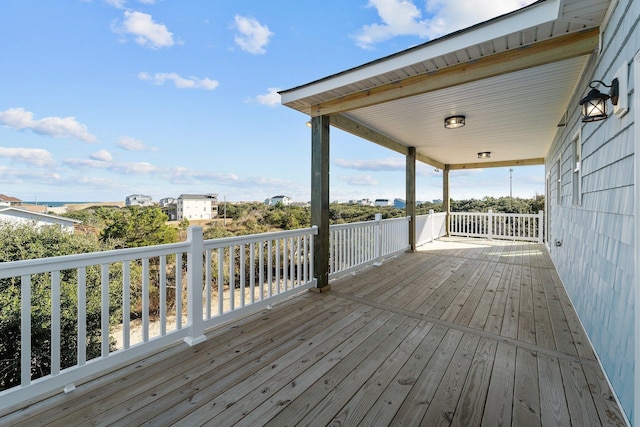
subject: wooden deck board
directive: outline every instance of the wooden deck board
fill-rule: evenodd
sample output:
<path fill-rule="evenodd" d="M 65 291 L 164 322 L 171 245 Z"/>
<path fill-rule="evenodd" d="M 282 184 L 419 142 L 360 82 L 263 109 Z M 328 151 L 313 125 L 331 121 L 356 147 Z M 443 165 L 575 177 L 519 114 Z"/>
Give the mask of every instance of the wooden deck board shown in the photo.
<path fill-rule="evenodd" d="M 333 291 L 325 294 L 305 293 L 262 311 L 206 332 L 208 340 L 191 348 L 181 342 L 128 366 L 78 385 L 75 391 L 57 395 L 0 416 L 0 425 L 155 425 L 401 425 L 460 425 L 469 426 L 528 425 L 624 425 L 623 419 L 573 308 L 543 246 L 529 243 L 453 239 L 427 245 L 428 251 L 408 254 L 332 282 Z"/>

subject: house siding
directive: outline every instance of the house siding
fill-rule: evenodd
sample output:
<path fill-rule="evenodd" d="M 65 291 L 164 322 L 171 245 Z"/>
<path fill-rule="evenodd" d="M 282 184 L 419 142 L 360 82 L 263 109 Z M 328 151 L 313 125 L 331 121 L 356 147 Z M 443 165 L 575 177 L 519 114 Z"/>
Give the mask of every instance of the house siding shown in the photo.
<path fill-rule="evenodd" d="M 571 117 L 567 126 L 559 131 L 547 157 L 546 168 L 551 180 L 557 179 L 558 158 L 560 158 L 561 194 L 559 205 L 556 185 L 548 185 L 548 213 L 551 217 L 548 244 L 553 261 L 618 398 L 632 425 L 640 425 L 640 414 L 633 414 L 634 400 L 635 375 L 635 340 L 638 335 L 635 322 L 634 223 L 638 221 L 634 214 L 635 179 L 634 162 L 634 114 L 627 114 L 621 118 L 612 114 L 606 121 L 582 124 L 579 117 L 578 100 L 586 94 L 589 81 L 597 79 L 610 83 L 618 69 L 626 64 L 629 77 L 627 91 L 620 97 L 628 97 L 630 109 L 634 106 L 633 59 L 640 48 L 640 33 L 638 26 L 640 11 L 640 0 L 628 1 L 620 0 L 602 37 L 602 53 L 594 56 L 577 86 L 576 93 L 568 108 Z M 573 205 L 573 162 L 572 139 L 581 126 L 581 205 Z"/>

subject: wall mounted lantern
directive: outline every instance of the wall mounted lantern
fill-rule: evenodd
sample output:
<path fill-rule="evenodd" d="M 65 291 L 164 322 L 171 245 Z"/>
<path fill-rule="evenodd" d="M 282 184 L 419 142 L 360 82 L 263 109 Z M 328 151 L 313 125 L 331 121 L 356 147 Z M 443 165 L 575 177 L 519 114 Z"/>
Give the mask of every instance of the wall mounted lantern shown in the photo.
<path fill-rule="evenodd" d="M 617 105 L 619 97 L 619 82 L 618 78 L 614 78 L 610 86 L 599 80 L 592 81 L 589 85 L 591 89 L 587 95 L 580 100 L 579 104 L 582 109 L 582 122 L 592 122 L 606 119 L 608 117 L 607 106 L 607 100 L 610 99 L 613 105 Z M 608 94 L 601 93 L 597 88 L 600 84 L 610 89 Z"/>
<path fill-rule="evenodd" d="M 450 116 L 445 118 L 444 123 L 444 127 L 448 129 L 460 128 L 461 127 L 465 126 L 465 116 L 463 115 L 457 115 L 455 116 Z"/>
<path fill-rule="evenodd" d="M 477 155 L 479 159 L 486 159 L 491 157 L 491 152 L 485 151 L 487 152 L 479 152 Z"/>

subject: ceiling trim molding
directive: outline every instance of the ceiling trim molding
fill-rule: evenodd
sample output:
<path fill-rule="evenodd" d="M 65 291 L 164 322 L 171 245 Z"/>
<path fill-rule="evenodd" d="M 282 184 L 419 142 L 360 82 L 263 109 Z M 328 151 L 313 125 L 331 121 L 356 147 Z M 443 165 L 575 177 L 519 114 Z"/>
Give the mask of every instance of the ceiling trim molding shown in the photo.
<path fill-rule="evenodd" d="M 481 162 L 462 164 L 453 164 L 447 165 L 449 168 L 449 170 L 464 170 L 468 169 L 489 168 L 501 167 L 520 166 L 540 165 L 544 165 L 544 158 L 533 158 L 531 159 L 514 160 L 491 162 Z"/>
<path fill-rule="evenodd" d="M 541 42 L 489 56 L 473 62 L 459 64 L 434 72 L 409 77 L 373 88 L 361 91 L 335 99 L 326 101 L 312 106 L 310 112 L 312 116 L 335 114 L 430 92 L 526 69 L 592 53 L 599 45 L 599 28 L 594 28 Z"/>

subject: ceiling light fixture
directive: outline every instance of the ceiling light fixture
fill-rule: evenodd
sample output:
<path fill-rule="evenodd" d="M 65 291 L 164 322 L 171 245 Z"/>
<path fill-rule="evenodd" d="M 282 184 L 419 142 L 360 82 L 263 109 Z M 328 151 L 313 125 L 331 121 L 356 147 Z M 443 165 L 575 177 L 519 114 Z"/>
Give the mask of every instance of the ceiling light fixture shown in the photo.
<path fill-rule="evenodd" d="M 479 159 L 483 159 L 490 158 L 491 156 L 491 152 L 485 151 L 487 152 L 478 152 L 477 156 L 478 156 Z"/>
<path fill-rule="evenodd" d="M 586 97 L 583 98 L 578 102 L 582 109 L 582 122 L 591 122 L 603 120 L 608 117 L 607 106 L 606 100 L 611 99 L 612 105 L 617 105 L 619 96 L 619 80 L 615 77 L 610 86 L 599 80 L 595 80 L 589 83 L 590 90 Z M 609 94 L 602 94 L 597 88 L 600 84 L 610 89 Z"/>
<path fill-rule="evenodd" d="M 445 117 L 444 122 L 444 127 L 448 129 L 450 129 L 459 128 L 465 126 L 465 118 L 467 118 L 463 115 L 457 115 L 453 116 Z"/>

